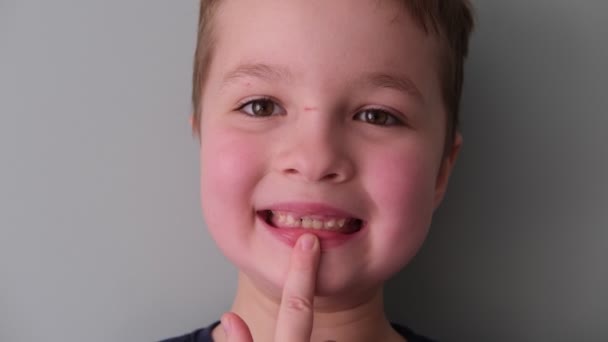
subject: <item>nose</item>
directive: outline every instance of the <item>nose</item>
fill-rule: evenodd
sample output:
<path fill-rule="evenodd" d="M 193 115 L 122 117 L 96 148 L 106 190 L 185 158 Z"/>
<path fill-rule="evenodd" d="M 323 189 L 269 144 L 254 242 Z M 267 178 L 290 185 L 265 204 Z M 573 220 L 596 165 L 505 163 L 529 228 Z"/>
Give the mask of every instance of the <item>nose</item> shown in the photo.
<path fill-rule="evenodd" d="M 346 182 L 352 178 L 355 172 L 354 163 L 347 144 L 340 129 L 326 122 L 322 123 L 313 119 L 308 122 L 300 122 L 284 132 L 281 140 L 278 145 L 279 149 L 275 161 L 278 171 L 287 177 L 297 180 L 311 183 L 315 182 L 336 183 Z"/>

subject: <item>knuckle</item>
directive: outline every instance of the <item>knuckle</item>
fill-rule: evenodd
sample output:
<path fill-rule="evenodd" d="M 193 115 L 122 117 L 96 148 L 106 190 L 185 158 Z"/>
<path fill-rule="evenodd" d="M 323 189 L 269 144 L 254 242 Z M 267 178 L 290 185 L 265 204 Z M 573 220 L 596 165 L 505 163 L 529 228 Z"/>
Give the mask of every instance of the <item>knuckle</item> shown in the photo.
<path fill-rule="evenodd" d="M 296 296 L 291 296 L 286 299 L 286 307 L 289 311 L 296 312 L 311 312 L 312 310 L 312 302 L 308 299 L 302 297 Z"/>

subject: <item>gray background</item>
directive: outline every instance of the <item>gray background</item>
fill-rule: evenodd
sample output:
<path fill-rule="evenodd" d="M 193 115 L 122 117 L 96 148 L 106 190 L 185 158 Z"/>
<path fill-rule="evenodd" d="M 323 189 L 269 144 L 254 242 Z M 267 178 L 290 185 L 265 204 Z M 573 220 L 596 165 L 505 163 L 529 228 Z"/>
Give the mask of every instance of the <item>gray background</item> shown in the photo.
<path fill-rule="evenodd" d="M 195 38 L 197 0 L 137 0 L 0 0 L 0 341 L 150 341 L 182 333 L 211 322 L 229 307 L 236 273 L 215 248 L 205 230 L 199 209 L 197 144 L 188 125 L 191 61 Z M 608 143 L 608 61 L 608 2 L 601 0 L 476 1 L 478 22 L 467 70 L 463 112 L 465 148 L 456 169 L 448 196 L 436 217 L 428 243 L 410 267 L 389 284 L 387 304 L 391 316 L 444 341 L 608 341 L 608 192 L 606 150 Z"/>

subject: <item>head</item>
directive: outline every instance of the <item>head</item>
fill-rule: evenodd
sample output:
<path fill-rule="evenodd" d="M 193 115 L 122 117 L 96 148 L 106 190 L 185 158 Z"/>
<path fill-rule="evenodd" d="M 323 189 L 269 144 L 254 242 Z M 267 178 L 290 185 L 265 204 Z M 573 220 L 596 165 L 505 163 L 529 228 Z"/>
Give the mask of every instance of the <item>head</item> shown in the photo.
<path fill-rule="evenodd" d="M 443 198 L 449 176 L 461 145 L 461 137 L 458 131 L 458 110 L 462 88 L 463 64 L 472 27 L 472 16 L 466 0 L 334 0 L 255 0 L 255 6 L 244 0 L 202 0 L 198 44 L 195 62 L 193 131 L 201 140 L 201 197 L 205 218 L 212 235 L 224 253 L 255 283 L 272 293 L 279 293 L 293 242 L 301 232 L 313 230 L 321 239 L 322 255 L 317 289 L 320 296 L 360 296 L 362 291 L 372 291 L 407 263 L 417 252 L 426 236 L 433 213 Z"/>

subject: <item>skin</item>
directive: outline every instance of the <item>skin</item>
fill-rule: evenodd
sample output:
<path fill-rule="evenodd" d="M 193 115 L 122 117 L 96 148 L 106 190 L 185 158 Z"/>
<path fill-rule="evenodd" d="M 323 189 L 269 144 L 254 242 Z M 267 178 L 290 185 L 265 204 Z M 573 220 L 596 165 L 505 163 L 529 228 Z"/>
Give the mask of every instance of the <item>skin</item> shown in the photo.
<path fill-rule="evenodd" d="M 397 2 L 365 0 L 257 0 L 255 6 L 243 0 L 226 0 L 220 6 L 213 23 L 216 42 L 207 80 L 203 88 L 201 124 L 201 196 L 203 213 L 212 236 L 222 251 L 239 269 L 239 283 L 231 312 L 223 316 L 221 328 L 213 331 L 215 341 L 402 341 L 383 314 L 382 284 L 407 264 L 420 248 L 427 234 L 433 212 L 442 200 L 452 168 L 461 145 L 461 135 L 456 135 L 452 150 L 444 154 L 446 115 L 441 96 L 438 69 L 439 44 L 435 38 L 425 35 Z M 281 240 L 256 212 L 285 203 L 297 203 L 295 211 L 314 212 L 319 204 L 343 211 L 365 222 L 363 228 L 335 247 L 313 231 L 301 236 L 314 238 L 313 248 L 305 250 Z M 271 108 L 267 111 L 253 111 L 254 105 Z"/>

